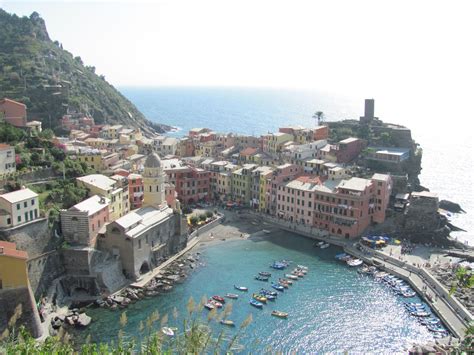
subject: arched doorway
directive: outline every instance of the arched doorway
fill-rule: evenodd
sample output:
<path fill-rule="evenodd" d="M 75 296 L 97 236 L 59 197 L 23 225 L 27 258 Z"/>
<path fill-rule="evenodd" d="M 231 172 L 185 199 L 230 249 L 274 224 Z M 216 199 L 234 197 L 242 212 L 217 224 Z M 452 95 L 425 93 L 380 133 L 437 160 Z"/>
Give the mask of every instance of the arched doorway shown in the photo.
<path fill-rule="evenodd" d="M 147 261 L 144 261 L 142 265 L 141 266 L 140 270 L 140 274 L 144 274 L 149 272 L 150 270 L 150 269 L 149 265 Z"/>

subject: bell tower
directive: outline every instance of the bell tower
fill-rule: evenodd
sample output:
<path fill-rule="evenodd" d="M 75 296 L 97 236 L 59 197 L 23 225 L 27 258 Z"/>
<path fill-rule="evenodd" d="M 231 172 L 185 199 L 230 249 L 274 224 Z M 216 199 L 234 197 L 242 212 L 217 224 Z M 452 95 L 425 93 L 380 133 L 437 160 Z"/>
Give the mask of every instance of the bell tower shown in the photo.
<path fill-rule="evenodd" d="M 144 188 L 144 194 L 143 207 L 152 206 L 158 208 L 162 206 L 160 205 L 166 204 L 165 193 L 165 175 L 162 168 L 161 161 L 157 153 L 153 152 L 147 156 L 144 166 L 144 171 L 142 176 Z"/>

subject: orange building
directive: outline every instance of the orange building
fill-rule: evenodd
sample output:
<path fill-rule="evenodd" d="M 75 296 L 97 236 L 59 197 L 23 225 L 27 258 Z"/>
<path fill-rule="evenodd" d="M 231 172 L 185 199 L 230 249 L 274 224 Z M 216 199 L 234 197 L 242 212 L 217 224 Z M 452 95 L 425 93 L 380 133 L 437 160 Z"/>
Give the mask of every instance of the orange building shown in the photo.
<path fill-rule="evenodd" d="M 0 113 L 3 114 L 5 121 L 16 127 L 26 127 L 27 123 L 27 118 L 26 105 L 16 101 L 6 98 L 0 100 Z"/>

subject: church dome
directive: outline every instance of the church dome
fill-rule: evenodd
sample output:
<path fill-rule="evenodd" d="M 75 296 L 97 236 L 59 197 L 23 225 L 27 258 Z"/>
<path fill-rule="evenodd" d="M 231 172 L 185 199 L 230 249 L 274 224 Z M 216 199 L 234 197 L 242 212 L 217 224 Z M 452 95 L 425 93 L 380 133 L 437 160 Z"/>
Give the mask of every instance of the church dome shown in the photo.
<path fill-rule="evenodd" d="M 157 168 L 161 167 L 161 162 L 160 158 L 158 154 L 154 152 L 148 155 L 145 161 L 144 167 L 147 168 Z"/>

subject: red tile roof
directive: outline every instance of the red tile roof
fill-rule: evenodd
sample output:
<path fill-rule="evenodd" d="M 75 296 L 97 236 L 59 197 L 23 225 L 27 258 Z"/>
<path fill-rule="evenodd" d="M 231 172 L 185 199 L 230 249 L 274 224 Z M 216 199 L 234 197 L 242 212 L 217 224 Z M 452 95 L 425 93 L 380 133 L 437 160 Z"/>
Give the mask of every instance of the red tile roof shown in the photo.
<path fill-rule="evenodd" d="M 255 148 L 250 147 L 246 148 L 240 152 L 240 155 L 243 156 L 250 156 L 256 153 L 257 151 L 257 149 Z"/>
<path fill-rule="evenodd" d="M 3 255 L 18 258 L 24 259 L 28 259 L 28 254 L 26 251 L 16 250 L 16 245 L 17 244 L 8 242 L 2 241 L 0 241 L 0 257 Z"/>

